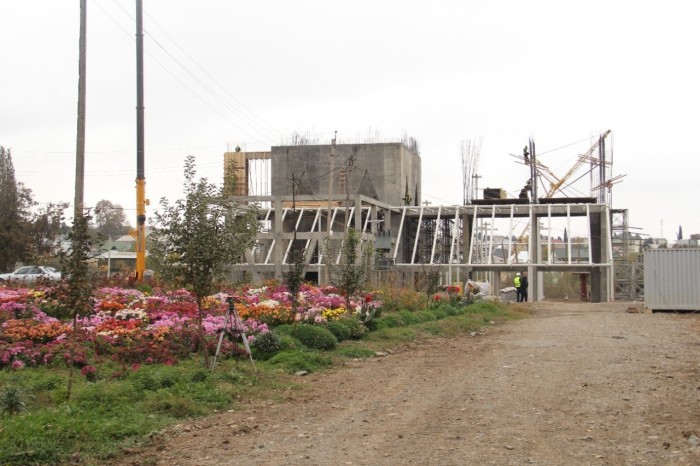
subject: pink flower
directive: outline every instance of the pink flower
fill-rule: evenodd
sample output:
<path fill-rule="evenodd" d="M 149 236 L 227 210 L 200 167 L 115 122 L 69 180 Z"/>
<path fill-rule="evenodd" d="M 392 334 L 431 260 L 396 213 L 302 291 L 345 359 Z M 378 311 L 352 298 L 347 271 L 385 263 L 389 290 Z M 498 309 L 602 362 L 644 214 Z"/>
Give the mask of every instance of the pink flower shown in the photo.
<path fill-rule="evenodd" d="M 86 377 L 87 381 L 93 382 L 97 380 L 97 371 L 96 367 L 89 365 L 85 365 L 81 370 L 81 374 Z"/>
<path fill-rule="evenodd" d="M 12 362 L 12 368 L 13 370 L 17 370 L 21 369 L 25 367 L 25 363 L 21 360 L 17 359 Z"/>

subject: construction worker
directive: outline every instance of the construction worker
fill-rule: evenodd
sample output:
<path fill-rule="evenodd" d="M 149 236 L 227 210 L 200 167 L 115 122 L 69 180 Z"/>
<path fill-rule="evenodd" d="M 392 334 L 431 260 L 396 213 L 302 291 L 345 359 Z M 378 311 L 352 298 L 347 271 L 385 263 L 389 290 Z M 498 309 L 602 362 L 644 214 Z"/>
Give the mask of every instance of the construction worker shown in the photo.
<path fill-rule="evenodd" d="M 521 275 L 519 271 L 515 276 L 514 281 L 514 286 L 516 289 L 516 294 L 517 302 L 521 302 L 521 293 L 520 289 L 521 283 Z"/>
<path fill-rule="evenodd" d="M 528 286 L 529 284 L 527 276 L 527 272 L 523 272 L 522 276 L 520 279 L 520 302 L 527 302 L 528 300 Z"/>

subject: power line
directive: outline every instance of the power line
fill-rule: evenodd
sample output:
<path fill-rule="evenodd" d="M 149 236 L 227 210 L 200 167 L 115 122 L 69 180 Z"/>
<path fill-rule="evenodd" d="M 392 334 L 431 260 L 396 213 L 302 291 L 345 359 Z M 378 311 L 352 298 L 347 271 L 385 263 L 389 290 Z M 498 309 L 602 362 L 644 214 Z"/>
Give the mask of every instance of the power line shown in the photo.
<path fill-rule="evenodd" d="M 209 73 L 176 42 L 154 19 L 154 18 L 146 13 L 156 27 L 160 29 L 171 42 L 188 58 L 208 77 L 221 89 L 250 113 L 254 117 L 258 119 L 260 123 L 268 128 L 273 132 L 277 132 L 277 130 L 271 126 L 232 94 Z"/>
<path fill-rule="evenodd" d="M 254 135 L 250 133 L 233 121 L 226 115 L 213 106 L 208 102 L 198 93 L 177 76 L 163 63 L 155 57 L 156 56 L 147 50 L 148 54 L 161 68 L 199 100 L 233 126 L 254 139 L 253 142 L 262 143 L 269 143 L 275 139 L 268 134 L 258 132 L 268 139 L 256 139 Z M 93 3 L 126 34 L 133 40 L 135 39 L 115 18 L 100 5 L 93 0 Z M 158 44 L 169 56 L 185 70 L 188 70 L 179 61 L 166 51 L 163 47 Z M 129 18 L 133 20 L 129 13 L 117 4 L 117 5 Z M 200 80 L 194 80 L 208 91 L 211 91 L 203 85 Z M 229 111 L 234 112 L 231 105 L 226 103 L 225 107 L 229 107 Z M 241 117 L 239 117 L 243 123 L 250 124 Z M 151 37 L 151 33 L 146 32 Z"/>

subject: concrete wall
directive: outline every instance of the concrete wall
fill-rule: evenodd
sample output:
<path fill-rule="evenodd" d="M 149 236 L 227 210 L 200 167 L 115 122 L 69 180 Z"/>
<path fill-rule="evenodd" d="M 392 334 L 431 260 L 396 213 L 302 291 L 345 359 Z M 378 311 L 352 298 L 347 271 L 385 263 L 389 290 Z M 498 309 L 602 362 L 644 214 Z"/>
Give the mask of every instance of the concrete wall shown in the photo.
<path fill-rule="evenodd" d="M 410 205 L 419 205 L 421 200 L 421 158 L 401 143 L 381 143 L 377 144 L 341 144 L 336 146 L 336 155 L 333 173 L 333 196 L 361 194 L 392 205 L 403 205 L 406 192 L 410 195 Z M 292 192 L 292 174 L 298 182 L 297 195 L 317 195 L 321 201 L 328 198 L 328 174 L 330 170 L 331 145 L 307 145 L 305 146 L 282 146 L 272 147 L 272 195 L 290 196 Z"/>

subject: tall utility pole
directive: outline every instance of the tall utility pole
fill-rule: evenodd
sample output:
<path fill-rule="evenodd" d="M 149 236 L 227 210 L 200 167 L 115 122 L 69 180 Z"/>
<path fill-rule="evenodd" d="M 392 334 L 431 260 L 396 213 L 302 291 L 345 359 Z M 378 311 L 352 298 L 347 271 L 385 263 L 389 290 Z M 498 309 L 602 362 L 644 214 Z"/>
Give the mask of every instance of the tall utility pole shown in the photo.
<path fill-rule="evenodd" d="M 329 176 L 328 199 L 328 205 L 327 220 L 328 224 L 327 233 L 326 250 L 327 262 L 324 274 L 324 281 L 326 284 L 330 283 L 331 246 L 332 220 L 332 208 L 333 186 L 333 176 L 336 154 L 336 145 L 337 131 L 335 131 L 331 144 Z"/>
<path fill-rule="evenodd" d="M 84 175 L 85 153 L 86 91 L 86 6 L 87 0 L 80 0 L 80 26 L 79 49 L 79 81 L 77 134 L 76 157 L 75 195 L 74 202 L 74 223 L 79 217 L 83 215 L 84 207 Z"/>
<path fill-rule="evenodd" d="M 137 175 L 136 179 L 137 217 L 137 233 L 135 249 L 136 249 L 136 269 L 135 278 L 142 281 L 145 269 L 145 254 L 146 234 L 145 230 L 146 216 L 145 208 L 147 202 L 145 196 L 145 177 L 144 160 L 145 156 L 144 129 L 144 101 L 143 68 L 143 25 L 142 0 L 136 0 L 136 30 L 137 60 Z"/>

